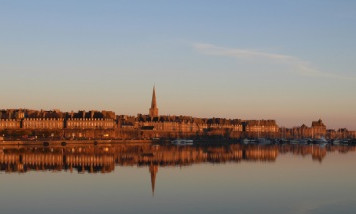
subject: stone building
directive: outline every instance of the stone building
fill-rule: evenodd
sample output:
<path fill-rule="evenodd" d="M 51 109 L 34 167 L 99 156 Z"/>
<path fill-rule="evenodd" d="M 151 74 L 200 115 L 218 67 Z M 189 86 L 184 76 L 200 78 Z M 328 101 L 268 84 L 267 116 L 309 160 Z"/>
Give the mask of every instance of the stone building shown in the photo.
<path fill-rule="evenodd" d="M 165 121 L 147 121 L 140 123 L 141 127 L 152 127 L 152 130 L 158 131 L 175 132 L 181 132 L 185 133 L 188 132 L 192 132 L 203 131 L 203 127 L 198 125 L 198 124 L 190 122 L 185 122 Z"/>
<path fill-rule="evenodd" d="M 88 112 L 84 111 L 79 111 L 75 113 L 73 112 L 67 114 L 67 117 L 65 121 L 64 126 L 66 129 L 113 129 L 117 127 L 115 117 L 116 117 L 114 112 L 110 111 L 101 111 L 92 110 Z"/>
<path fill-rule="evenodd" d="M 21 124 L 20 120 L 14 119 L 0 119 L 0 130 L 7 129 L 19 129 L 21 128 Z"/>
<path fill-rule="evenodd" d="M 25 129 L 63 129 L 64 127 L 64 119 L 62 118 L 24 118 L 22 122 L 22 128 Z"/>
<path fill-rule="evenodd" d="M 298 127 L 294 127 L 289 130 L 289 136 L 288 138 L 302 139 L 303 138 L 312 138 L 312 128 L 307 126 L 304 123 L 302 126 Z"/>
<path fill-rule="evenodd" d="M 245 121 L 244 126 L 246 127 L 243 129 L 247 132 L 262 132 L 260 133 L 267 132 L 278 132 L 278 127 L 275 121 L 276 120 L 247 120 L 249 121 Z"/>
<path fill-rule="evenodd" d="M 115 120 L 111 119 L 95 118 L 70 118 L 65 121 L 65 127 L 68 129 L 113 129 L 116 127 L 116 123 Z"/>
<path fill-rule="evenodd" d="M 23 109 L 8 109 L 6 110 L 0 110 L 0 119 L 21 119 L 25 117 L 25 113 Z"/>
<path fill-rule="evenodd" d="M 355 139 L 356 137 L 356 131 L 349 131 L 351 138 Z"/>
<path fill-rule="evenodd" d="M 243 130 L 249 138 L 250 137 L 276 137 L 279 131 L 279 127 L 277 125 L 275 120 L 248 120 L 243 122 Z"/>
<path fill-rule="evenodd" d="M 318 121 L 313 121 L 312 124 L 311 128 L 312 130 L 312 138 L 318 138 L 325 137 L 326 135 L 326 127 L 320 118 Z"/>
<path fill-rule="evenodd" d="M 335 132 L 335 130 L 330 130 L 332 129 L 326 130 L 326 126 L 323 123 L 321 119 L 317 120 L 319 121 L 313 121 L 311 127 L 309 127 L 304 124 L 303 125 L 299 127 L 295 127 L 291 129 L 289 129 L 289 138 L 310 138 L 317 139 L 323 137 L 330 138 L 328 139 L 334 138 L 338 136 L 338 133 Z"/>

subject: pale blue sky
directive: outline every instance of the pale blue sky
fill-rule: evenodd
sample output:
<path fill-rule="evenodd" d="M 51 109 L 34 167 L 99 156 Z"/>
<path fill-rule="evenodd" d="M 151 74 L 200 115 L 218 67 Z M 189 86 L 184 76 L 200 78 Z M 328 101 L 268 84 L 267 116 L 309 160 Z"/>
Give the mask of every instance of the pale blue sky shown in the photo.
<path fill-rule="evenodd" d="M 222 117 L 248 119 L 276 119 L 280 125 L 293 126 L 305 123 L 309 126 L 312 120 L 323 118 L 329 127 L 345 127 L 356 130 L 356 60 L 356 1 L 299 0 L 262 1 L 162 1 L 32 1 L 0 0 L 0 71 L 1 75 L 0 94 L 1 108 L 61 109 L 65 111 L 84 109 L 109 109 L 121 114 L 147 113 L 150 103 L 152 86 L 156 82 L 158 103 L 161 114 L 179 114 L 203 117 Z"/>

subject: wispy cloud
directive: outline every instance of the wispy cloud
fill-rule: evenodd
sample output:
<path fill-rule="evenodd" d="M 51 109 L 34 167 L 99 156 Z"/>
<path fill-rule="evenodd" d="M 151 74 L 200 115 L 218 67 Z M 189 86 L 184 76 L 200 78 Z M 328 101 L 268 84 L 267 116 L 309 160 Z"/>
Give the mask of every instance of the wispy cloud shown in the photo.
<path fill-rule="evenodd" d="M 215 45 L 203 43 L 196 43 L 192 45 L 196 50 L 203 54 L 209 55 L 222 56 L 233 57 L 239 59 L 258 61 L 262 62 L 267 60 L 267 61 L 280 64 L 285 64 L 291 66 L 298 74 L 306 76 L 319 77 L 333 78 L 342 79 L 349 79 L 356 80 L 356 77 L 351 77 L 343 76 L 335 74 L 323 72 L 314 67 L 307 61 L 301 59 L 297 57 L 287 55 L 272 53 L 265 52 L 256 50 L 246 49 L 230 48 L 220 47 Z"/>

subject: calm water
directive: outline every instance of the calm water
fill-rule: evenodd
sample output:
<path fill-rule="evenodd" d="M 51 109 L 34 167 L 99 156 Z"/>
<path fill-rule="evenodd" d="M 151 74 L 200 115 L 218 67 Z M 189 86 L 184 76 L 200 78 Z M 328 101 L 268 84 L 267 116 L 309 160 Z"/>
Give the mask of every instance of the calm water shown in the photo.
<path fill-rule="evenodd" d="M 0 179 L 0 213 L 7 213 L 152 213 L 352 213 L 356 213 L 356 148 L 344 146 L 321 148 L 317 146 L 271 146 L 265 147 L 251 146 L 247 147 L 236 145 L 221 147 L 184 147 L 141 145 L 117 145 L 111 146 L 39 147 L 0 147 L 0 162 L 1 166 Z"/>

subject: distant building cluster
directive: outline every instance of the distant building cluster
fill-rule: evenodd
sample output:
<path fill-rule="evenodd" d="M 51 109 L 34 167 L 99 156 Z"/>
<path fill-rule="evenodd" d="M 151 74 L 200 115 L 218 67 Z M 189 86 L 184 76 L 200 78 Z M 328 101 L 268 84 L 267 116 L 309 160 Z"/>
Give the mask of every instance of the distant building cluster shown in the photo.
<path fill-rule="evenodd" d="M 356 132 L 345 129 L 333 130 L 327 130 L 325 124 L 320 120 L 312 122 L 311 126 L 302 125 L 301 127 L 289 128 L 281 128 L 277 125 L 275 120 L 248 120 L 216 118 L 196 118 L 188 116 L 169 116 L 159 115 L 156 98 L 155 88 L 153 88 L 152 100 L 148 115 L 138 114 L 137 116 L 117 115 L 111 111 L 95 111 L 62 112 L 59 110 L 43 111 L 45 110 L 14 109 L 0 110 L 0 133 L 4 137 L 11 136 L 19 138 L 28 137 L 28 138 L 39 137 L 43 138 L 47 137 L 58 138 L 86 138 L 137 139 L 194 137 L 241 138 L 257 138 L 261 137 L 274 138 L 356 138 Z"/>
<path fill-rule="evenodd" d="M 295 139 L 308 138 L 317 139 L 323 137 L 329 139 L 339 139 L 356 138 L 356 131 L 349 131 L 349 130 L 345 128 L 341 128 L 337 130 L 331 129 L 327 129 L 326 126 L 320 118 L 318 121 L 313 121 L 310 127 L 309 127 L 304 124 L 303 125 L 299 127 L 287 128 L 279 128 L 279 131 L 281 136 L 287 138 L 297 138 Z"/>
<path fill-rule="evenodd" d="M 90 111 L 88 112 L 84 111 L 65 113 L 58 110 L 48 111 L 40 111 L 24 109 L 9 109 L 7 110 L 0 110 L 0 129 L 65 129 L 63 128 L 70 129 L 112 129 L 116 127 L 116 116 L 114 112 L 108 111 Z"/>

